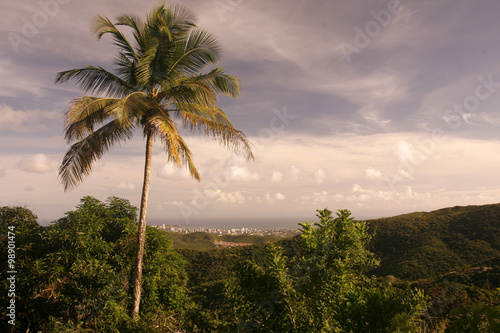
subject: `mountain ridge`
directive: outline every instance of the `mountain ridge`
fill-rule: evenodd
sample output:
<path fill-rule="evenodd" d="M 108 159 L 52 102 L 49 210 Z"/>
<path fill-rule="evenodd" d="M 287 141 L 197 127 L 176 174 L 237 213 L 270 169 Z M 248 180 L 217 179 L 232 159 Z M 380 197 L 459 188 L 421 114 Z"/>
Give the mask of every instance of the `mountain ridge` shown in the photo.
<path fill-rule="evenodd" d="M 389 274 L 408 279 L 415 279 L 424 278 L 464 268 L 486 260 L 500 256 L 500 204 L 457 206 L 444 208 L 428 212 L 417 212 L 399 215 L 393 217 L 369 220 L 367 222 L 373 235 L 372 244 L 372 249 L 381 259 L 381 266 L 374 271 L 379 275 Z"/>

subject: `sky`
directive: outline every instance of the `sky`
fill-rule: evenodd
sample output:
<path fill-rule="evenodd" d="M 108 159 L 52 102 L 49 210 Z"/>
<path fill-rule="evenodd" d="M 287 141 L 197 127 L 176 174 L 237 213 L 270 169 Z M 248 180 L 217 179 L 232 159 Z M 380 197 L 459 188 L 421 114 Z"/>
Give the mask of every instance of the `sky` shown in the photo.
<path fill-rule="evenodd" d="M 253 145 L 255 161 L 248 161 L 208 138 L 195 133 L 183 132 L 202 177 L 201 183 L 191 179 L 186 171 L 171 167 L 160 144 L 154 146 L 148 217 L 156 221 L 179 221 L 186 225 L 201 219 L 237 219 L 268 218 L 270 227 L 273 219 L 289 218 L 291 228 L 305 219 L 313 220 L 317 209 L 350 209 L 356 218 L 366 219 L 461 205 L 476 205 L 500 202 L 500 133 L 500 3 L 496 0 L 349 1 L 331 0 L 180 0 L 166 4 L 180 3 L 194 10 L 198 17 L 197 26 L 216 35 L 223 49 L 223 57 L 219 64 L 241 81 L 242 95 L 238 100 L 220 97 L 220 105 L 230 117 L 235 127 L 245 133 Z M 142 187 L 145 141 L 138 131 L 131 140 L 107 153 L 90 174 L 75 190 L 65 192 L 58 177 L 58 168 L 69 145 L 64 139 L 64 114 L 70 101 L 84 93 L 74 84 L 54 85 L 56 72 L 88 65 L 101 66 L 111 71 L 116 50 L 107 36 L 98 41 L 91 33 L 91 21 L 98 13 L 113 19 L 124 12 L 145 16 L 159 1 L 95 0 L 2 0 L 0 8 L 0 206 L 26 206 L 47 223 L 62 217 L 88 195 L 104 200 L 111 196 L 126 198 L 138 206 Z"/>

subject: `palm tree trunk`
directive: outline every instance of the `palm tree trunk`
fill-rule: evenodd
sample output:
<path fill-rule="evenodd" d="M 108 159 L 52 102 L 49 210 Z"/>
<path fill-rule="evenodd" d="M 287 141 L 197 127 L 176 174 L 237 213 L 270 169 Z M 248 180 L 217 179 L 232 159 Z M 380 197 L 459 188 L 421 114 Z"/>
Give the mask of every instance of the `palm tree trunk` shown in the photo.
<path fill-rule="evenodd" d="M 144 174 L 143 186 L 140 210 L 139 225 L 137 241 L 137 252 L 135 273 L 134 277 L 133 296 L 134 297 L 133 302 L 132 317 L 136 320 L 139 311 L 141 295 L 143 258 L 145 241 L 147 218 L 147 211 L 149 188 L 150 182 L 151 160 L 152 155 L 153 137 L 151 132 L 148 132 L 147 137 Z"/>

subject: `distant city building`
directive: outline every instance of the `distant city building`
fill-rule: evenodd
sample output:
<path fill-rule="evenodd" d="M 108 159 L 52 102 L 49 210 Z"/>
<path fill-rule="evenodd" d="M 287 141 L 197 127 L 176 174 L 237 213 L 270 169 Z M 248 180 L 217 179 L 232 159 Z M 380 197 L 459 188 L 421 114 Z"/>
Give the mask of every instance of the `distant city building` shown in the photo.
<path fill-rule="evenodd" d="M 301 232 L 297 229 L 267 229 L 263 230 L 259 229 L 243 227 L 239 229 L 235 228 L 228 229 L 214 228 L 185 228 L 178 225 L 173 226 L 164 224 L 155 227 L 161 229 L 168 232 L 185 233 L 203 232 L 212 234 L 221 235 L 241 235 L 245 234 L 252 235 L 264 236 L 269 235 L 273 235 L 281 237 L 293 237 Z"/>

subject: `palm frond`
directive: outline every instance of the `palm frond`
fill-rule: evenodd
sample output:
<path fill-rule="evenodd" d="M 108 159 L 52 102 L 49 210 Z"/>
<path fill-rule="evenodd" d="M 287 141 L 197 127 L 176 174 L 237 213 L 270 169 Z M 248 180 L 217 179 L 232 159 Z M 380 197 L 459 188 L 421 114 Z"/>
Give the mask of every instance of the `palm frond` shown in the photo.
<path fill-rule="evenodd" d="M 157 103 L 146 94 L 142 92 L 135 92 L 109 105 L 105 109 L 106 114 L 117 120 L 118 124 L 125 127 L 132 126 L 133 123 L 142 118 L 149 110 L 157 107 Z"/>
<path fill-rule="evenodd" d="M 191 151 L 181 136 L 174 122 L 165 113 L 160 110 L 159 109 L 155 116 L 149 118 L 148 120 L 147 129 L 152 131 L 155 135 L 159 137 L 167 152 L 168 160 L 174 163 L 178 167 L 187 166 L 191 176 L 199 181 L 201 178 L 194 164 Z"/>
<path fill-rule="evenodd" d="M 59 169 L 59 176 L 64 187 L 65 191 L 74 187 L 80 183 L 85 177 L 89 175 L 95 162 L 99 160 L 105 152 L 109 151 L 111 147 L 118 143 L 123 142 L 131 138 L 133 134 L 132 127 L 122 127 L 116 120 L 106 124 L 90 135 L 74 144 L 69 148 L 64 157 L 61 165 Z"/>
<path fill-rule="evenodd" d="M 178 39 L 182 39 L 189 30 L 196 26 L 195 23 L 197 19 L 195 13 L 189 8 L 179 4 L 172 6 L 166 7 L 162 4 L 149 13 L 147 20 L 147 25 L 150 30 L 148 32 L 155 31 L 157 32 L 163 29 L 167 31 L 163 31 L 172 38 L 169 40 Z"/>
<path fill-rule="evenodd" d="M 158 52 L 159 44 L 151 45 L 145 50 L 143 55 L 138 62 L 135 72 L 135 77 L 139 86 L 142 88 L 145 88 L 151 85 L 151 79 L 153 72 L 152 67 L 154 66 L 152 65 Z"/>
<path fill-rule="evenodd" d="M 162 86 L 163 90 L 158 96 L 161 101 L 173 104 L 186 104 L 197 107 L 204 108 L 208 107 L 211 108 L 216 108 L 217 96 L 210 87 L 202 82 L 187 81 L 180 84 L 175 85 L 171 88 Z"/>
<path fill-rule="evenodd" d="M 196 114 L 192 112 L 181 111 L 181 115 L 184 127 L 190 130 L 196 131 L 197 130 L 202 132 L 218 141 L 223 145 L 228 148 L 239 153 L 244 152 L 246 156 L 247 160 L 253 160 L 254 156 L 252 150 L 251 144 L 246 137 L 243 132 L 235 129 L 226 114 L 219 108 L 211 117 L 207 117 L 204 115 Z"/>
<path fill-rule="evenodd" d="M 210 73 L 209 75 L 213 75 L 213 80 L 208 81 L 211 83 L 207 82 L 213 90 L 217 93 L 224 94 L 233 98 L 238 98 L 241 92 L 240 89 L 239 80 L 234 76 L 225 74 L 224 71 L 217 68 L 214 73 Z M 204 78 L 201 79 L 204 80 Z"/>
<path fill-rule="evenodd" d="M 127 56 L 120 52 L 115 57 L 114 63 L 117 67 L 116 72 L 122 79 L 122 80 L 126 81 L 128 85 L 133 86 L 137 86 L 137 81 L 135 76 L 136 68 L 136 62 L 132 62 Z"/>
<path fill-rule="evenodd" d="M 116 18 L 116 25 L 127 26 L 131 28 L 136 32 L 140 32 L 141 31 L 143 27 L 143 23 L 140 17 L 135 15 L 128 14 L 124 14 L 119 16 Z"/>
<path fill-rule="evenodd" d="M 145 24 L 139 16 L 129 14 L 125 14 L 117 17 L 116 21 L 116 25 L 132 27 L 132 31 L 135 42 L 134 47 L 135 54 L 135 58 L 136 62 L 140 59 L 143 53 L 142 50 L 143 50 L 145 34 L 144 35 Z"/>
<path fill-rule="evenodd" d="M 56 77 L 55 83 L 63 83 L 73 79 L 77 82 L 85 93 L 94 94 L 104 94 L 119 97 L 124 96 L 133 91 L 134 91 L 134 87 L 130 86 L 129 84 L 113 74 L 100 67 L 88 66 L 87 67 L 59 72 Z"/>
<path fill-rule="evenodd" d="M 219 94 L 223 94 L 229 96 L 233 98 L 238 98 L 240 95 L 240 87 L 238 79 L 234 76 L 225 74 L 224 70 L 218 67 L 208 73 L 195 75 L 189 77 L 185 77 L 177 83 L 177 86 L 188 86 L 203 85 L 204 88 L 208 88 L 215 96 Z"/>
<path fill-rule="evenodd" d="M 178 30 L 187 31 L 191 29 L 196 26 L 197 17 L 194 11 L 187 7 L 179 4 L 175 4 L 174 6 L 167 9 L 166 14 L 168 18 L 167 20 L 170 26 L 174 27 Z"/>
<path fill-rule="evenodd" d="M 81 140 L 94 132 L 94 128 L 104 123 L 109 118 L 109 114 L 106 113 L 106 108 L 120 100 L 119 99 L 111 98 L 100 98 L 87 96 L 83 96 L 75 99 L 71 102 L 69 107 L 65 114 L 65 137 L 69 144 L 70 142 Z"/>
<path fill-rule="evenodd" d="M 184 40 L 180 40 L 176 45 L 176 49 L 174 61 L 169 70 L 169 73 L 176 72 L 182 73 L 185 75 L 191 75 L 200 71 L 208 64 L 215 64 L 220 58 L 220 46 L 215 37 L 206 31 L 199 29 L 197 29 L 190 32 L 189 36 Z"/>
<path fill-rule="evenodd" d="M 112 34 L 112 37 L 115 45 L 119 47 L 125 55 L 131 59 L 137 59 L 137 56 L 133 47 L 121 31 L 117 29 L 115 25 L 105 16 L 97 15 L 93 22 L 93 33 L 98 36 L 96 38 L 101 39 L 104 34 L 108 33 Z"/>

